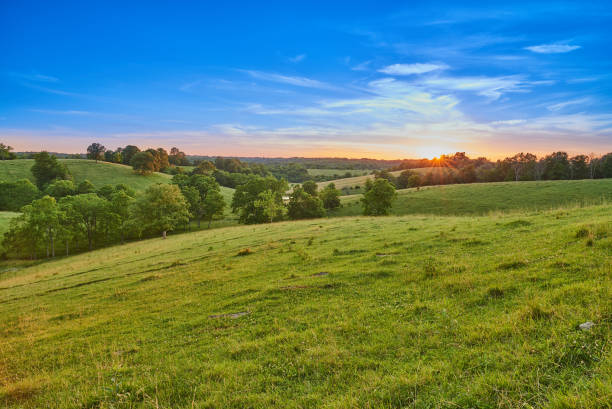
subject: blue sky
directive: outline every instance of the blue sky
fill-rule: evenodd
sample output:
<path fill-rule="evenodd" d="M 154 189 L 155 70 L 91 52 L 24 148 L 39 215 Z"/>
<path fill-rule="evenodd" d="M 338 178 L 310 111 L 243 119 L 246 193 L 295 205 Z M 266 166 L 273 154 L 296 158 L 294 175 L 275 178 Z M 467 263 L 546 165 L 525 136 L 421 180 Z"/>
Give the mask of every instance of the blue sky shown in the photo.
<path fill-rule="evenodd" d="M 494 158 L 521 151 L 544 153 L 556 150 L 584 153 L 612 151 L 612 4 L 608 2 L 495 2 L 483 7 L 481 2 L 303 2 L 300 6 L 294 2 L 37 2 L 3 0 L 0 9 L 0 140 L 18 149 L 81 152 L 94 140 L 112 148 L 127 145 L 178 147 L 192 154 L 255 156 L 334 156 L 386 158 L 434 156 L 458 150 Z"/>

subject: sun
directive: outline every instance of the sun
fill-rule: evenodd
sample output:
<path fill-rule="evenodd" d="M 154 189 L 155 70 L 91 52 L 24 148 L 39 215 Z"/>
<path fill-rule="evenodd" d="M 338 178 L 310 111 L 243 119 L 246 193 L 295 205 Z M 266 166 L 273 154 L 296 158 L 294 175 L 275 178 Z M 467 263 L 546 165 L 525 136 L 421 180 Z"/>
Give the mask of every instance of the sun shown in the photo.
<path fill-rule="evenodd" d="M 440 155 L 447 154 L 454 151 L 447 146 L 435 145 L 430 145 L 426 146 L 417 147 L 413 149 L 414 154 L 421 158 L 434 159 L 440 156 Z"/>

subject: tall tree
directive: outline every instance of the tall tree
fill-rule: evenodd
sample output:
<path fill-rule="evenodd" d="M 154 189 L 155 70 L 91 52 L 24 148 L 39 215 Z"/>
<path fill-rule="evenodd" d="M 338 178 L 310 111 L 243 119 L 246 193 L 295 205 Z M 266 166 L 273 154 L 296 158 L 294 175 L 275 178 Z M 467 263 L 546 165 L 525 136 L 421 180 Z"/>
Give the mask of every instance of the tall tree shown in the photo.
<path fill-rule="evenodd" d="M 278 201 L 278 194 L 271 190 L 266 190 L 258 194 L 257 198 L 254 202 L 254 207 L 259 210 L 268 222 L 271 223 L 275 220 L 281 220 L 283 216 L 286 211 L 286 208 L 283 203 Z"/>
<path fill-rule="evenodd" d="M 67 196 L 60 201 L 60 204 L 67 214 L 70 219 L 76 221 L 74 228 L 77 232 L 80 231 L 84 233 L 88 243 L 88 249 L 92 250 L 101 227 L 100 221 L 104 219 L 106 211 L 108 213 L 108 202 L 94 193 L 89 193 L 73 196 Z"/>
<path fill-rule="evenodd" d="M 168 231 L 174 230 L 177 226 L 187 223 L 190 216 L 187 203 L 178 186 L 174 185 L 156 184 L 149 187 L 144 193 L 136 202 L 134 208 L 135 212 L 135 216 L 144 228 L 161 234 L 165 240 Z"/>
<path fill-rule="evenodd" d="M 337 208 L 341 206 L 340 198 L 341 192 L 336 188 L 334 183 L 329 183 L 326 187 L 322 189 L 319 195 L 323 203 L 324 208 L 328 210 L 332 210 Z"/>
<path fill-rule="evenodd" d="M 303 187 L 295 186 L 290 196 L 288 204 L 288 217 L 294 220 L 299 219 L 305 219 L 322 217 L 325 215 L 325 211 L 322 200 L 318 197 L 307 192 Z"/>
<path fill-rule="evenodd" d="M 131 161 L 131 164 L 135 172 L 136 172 L 142 175 L 146 175 L 152 173 L 156 170 L 155 159 L 152 153 L 148 151 L 142 151 L 144 152 L 139 152 L 134 155 Z"/>
<path fill-rule="evenodd" d="M 47 151 L 43 151 L 34 155 L 35 162 L 31 169 L 31 171 L 36 181 L 37 187 L 42 190 L 52 181 L 56 179 L 69 179 L 70 175 L 65 165 L 59 162 L 55 156 L 49 155 Z"/>
<path fill-rule="evenodd" d="M 12 152 L 10 152 L 14 149 L 10 146 L 0 143 L 0 160 L 11 160 L 16 158 L 16 155 Z"/>
<path fill-rule="evenodd" d="M 387 215 L 396 196 L 395 187 L 385 179 L 380 178 L 374 180 L 374 183 L 369 179 L 366 181 L 364 194 L 362 199 L 363 211 L 363 215 L 372 215 L 376 216 L 381 215 Z"/>
<path fill-rule="evenodd" d="M 0 182 L 0 202 L 0 210 L 6 210 L 15 212 L 20 210 L 20 208 L 30 203 L 40 196 L 40 191 L 29 179 L 22 179 L 14 182 Z"/>
<path fill-rule="evenodd" d="M 238 186 L 237 187 L 232 200 L 232 210 L 239 215 L 239 222 L 249 224 L 269 222 L 269 214 L 264 213 L 264 206 L 256 206 L 254 202 L 263 200 L 260 194 L 268 191 L 272 192 L 273 199 L 277 206 L 283 206 L 283 196 L 289 187 L 285 180 L 278 180 L 273 177 L 263 177 L 256 176 L 250 177 L 248 181 Z M 265 199 L 270 199 L 270 193 L 268 195 Z"/>
<path fill-rule="evenodd" d="M 126 147 L 121 150 L 122 159 L 122 163 L 128 165 L 132 165 L 132 160 L 135 155 L 140 152 L 140 150 L 137 146 L 131 145 L 127 145 Z"/>
<path fill-rule="evenodd" d="M 87 147 L 87 155 L 88 159 L 92 159 L 96 161 L 97 164 L 98 160 L 103 160 L 106 149 L 104 146 L 99 143 L 93 143 Z"/>

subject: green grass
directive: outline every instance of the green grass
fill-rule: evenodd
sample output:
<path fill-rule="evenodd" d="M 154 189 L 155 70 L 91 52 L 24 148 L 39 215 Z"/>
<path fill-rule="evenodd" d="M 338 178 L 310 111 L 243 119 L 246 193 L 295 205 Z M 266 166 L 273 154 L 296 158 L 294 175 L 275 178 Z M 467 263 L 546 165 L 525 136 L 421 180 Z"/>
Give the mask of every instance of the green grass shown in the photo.
<path fill-rule="evenodd" d="M 104 162 L 94 163 L 96 161 L 72 159 L 61 159 L 60 162 L 65 163 L 77 184 L 87 179 L 97 188 L 107 184 L 113 185 L 123 183 L 129 186 L 137 192 L 141 192 L 151 185 L 157 183 L 168 183 L 171 178 L 170 175 L 159 173 L 144 176 L 134 173 L 131 167 L 123 165 Z M 0 161 L 0 180 L 10 181 L 27 178 L 34 181 L 33 176 L 30 171 L 34 161 L 26 159 L 24 160 Z"/>
<path fill-rule="evenodd" d="M 367 175 L 359 176 L 348 178 L 343 178 L 324 182 L 320 182 L 317 184 L 320 190 L 331 183 L 334 183 L 337 189 L 360 190 L 356 187 L 362 187 L 365 183 L 368 178 L 372 180 L 375 176 L 368 174 Z M 430 172 L 438 173 L 442 173 L 453 172 L 453 170 L 449 168 L 435 167 L 431 167 L 427 168 L 421 168 L 411 169 L 409 170 L 423 175 Z M 404 171 L 394 171 L 389 173 L 397 177 Z"/>
<path fill-rule="evenodd" d="M 595 180 L 559 181 L 483 183 L 479 184 L 465 184 L 427 187 L 419 189 L 407 189 L 398 191 L 398 196 L 390 213 L 397 215 L 414 214 L 469 215 L 486 214 L 493 211 L 512 211 L 524 209 L 548 209 L 571 204 L 591 204 L 612 200 L 612 179 L 599 179 Z M 342 196 L 343 207 L 331 213 L 330 216 L 348 216 L 361 214 L 362 210 L 360 201 L 361 195 Z"/>
<path fill-rule="evenodd" d="M 612 205 L 506 215 L 472 216 L 399 216 L 379 218 L 337 218 L 218 229 L 129 244 L 0 273 L 0 401 L 5 407 L 24 408 L 455 408 L 610 408 L 612 397 L 612 358 L 610 350 L 612 331 Z M 596 324 L 590 331 L 579 331 L 576 326 L 588 320 Z"/>
<path fill-rule="evenodd" d="M 114 185 L 122 183 L 128 185 L 137 192 L 141 192 L 147 189 L 151 185 L 157 183 L 169 183 L 172 177 L 169 175 L 161 173 L 155 173 L 150 175 L 144 176 L 134 173 L 131 167 L 123 165 L 104 162 L 97 162 L 90 160 L 66 159 L 60 159 L 59 161 L 66 164 L 73 177 L 76 184 L 88 179 L 97 188 L 107 184 Z M 34 182 L 30 169 L 35 161 L 26 159 L 24 160 L 0 161 L 0 181 L 12 181 L 22 179 L 29 179 Z M 221 192 L 228 204 L 230 203 L 233 195 L 234 189 L 225 187 L 221 187 Z"/>
<path fill-rule="evenodd" d="M 356 176 L 366 175 L 371 173 L 371 170 L 365 170 L 359 169 L 355 170 L 339 169 L 307 169 L 309 175 L 314 176 L 332 176 L 337 175 L 342 176 L 348 172 Z"/>

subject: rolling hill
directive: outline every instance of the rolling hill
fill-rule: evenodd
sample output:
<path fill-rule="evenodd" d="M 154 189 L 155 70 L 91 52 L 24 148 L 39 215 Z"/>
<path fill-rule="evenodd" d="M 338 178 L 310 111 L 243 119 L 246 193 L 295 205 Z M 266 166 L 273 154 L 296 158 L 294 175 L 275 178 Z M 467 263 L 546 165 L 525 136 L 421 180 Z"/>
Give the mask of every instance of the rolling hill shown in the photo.
<path fill-rule="evenodd" d="M 334 183 L 337 189 L 344 190 L 342 189 L 357 190 L 354 188 L 363 186 L 368 178 L 373 179 L 373 175 L 369 174 L 355 177 L 338 179 L 330 181 L 316 183 L 320 190 L 329 184 Z M 427 168 L 423 168 L 407 169 L 422 175 L 432 172 L 445 174 L 454 172 L 452 169 L 444 167 L 431 167 Z M 389 172 L 394 176 L 399 176 L 403 171 L 397 171 Z"/>
<path fill-rule="evenodd" d="M 406 189 L 397 191 L 397 198 L 390 213 L 395 215 L 414 214 L 463 215 L 480 215 L 496 211 L 512 211 L 528 209 L 535 210 L 543 210 L 568 205 L 581 205 L 599 203 L 612 200 L 612 179 L 598 179 L 594 180 L 508 182 L 492 183 L 461 184 L 425 187 L 418 189 Z M 343 206 L 329 215 L 332 216 L 352 216 L 361 214 L 362 209 L 360 201 L 362 195 L 341 196 Z"/>
<path fill-rule="evenodd" d="M 225 228 L 133 243 L 0 273 L 0 402 L 8 408 L 129 408 L 140 407 L 205 408 L 496 407 L 604 408 L 612 401 L 612 273 L 609 254 L 612 249 L 612 206 L 601 205 L 508 215 L 470 216 L 405 216 L 325 219 Z M 594 322 L 590 330 L 580 330 L 578 324 Z"/>
<path fill-rule="evenodd" d="M 124 165 L 105 162 L 96 162 L 92 160 L 66 159 L 59 159 L 59 161 L 65 164 L 68 168 L 74 179 L 77 184 L 84 180 L 89 180 L 97 188 L 107 184 L 115 185 L 121 183 L 126 184 L 137 192 L 141 192 L 151 185 L 157 183 L 169 183 L 172 176 L 162 173 L 155 173 L 145 176 L 134 173 L 131 167 Z M 11 181 L 21 179 L 29 179 L 34 182 L 30 169 L 34 162 L 33 160 L 26 159 L 22 160 L 0 161 L 0 181 Z M 222 187 L 221 191 L 228 204 L 231 200 L 234 189 Z"/>

